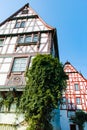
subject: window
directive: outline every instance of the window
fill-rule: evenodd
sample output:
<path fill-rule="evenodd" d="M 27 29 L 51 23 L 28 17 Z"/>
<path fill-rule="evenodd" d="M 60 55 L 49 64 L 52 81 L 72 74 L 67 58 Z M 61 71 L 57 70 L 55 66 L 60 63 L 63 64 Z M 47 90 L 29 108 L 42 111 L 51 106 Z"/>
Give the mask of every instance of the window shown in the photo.
<path fill-rule="evenodd" d="M 15 28 L 19 28 L 20 26 L 20 22 L 17 22 L 15 26 Z"/>
<path fill-rule="evenodd" d="M 10 112 L 16 112 L 16 103 L 12 103 L 10 107 Z"/>
<path fill-rule="evenodd" d="M 38 35 L 35 34 L 33 37 L 33 42 L 37 42 L 38 40 Z"/>
<path fill-rule="evenodd" d="M 25 43 L 31 42 L 32 40 L 31 34 L 30 36 L 26 36 L 25 39 Z"/>
<path fill-rule="evenodd" d="M 24 43 L 24 39 L 23 36 L 20 36 L 18 39 L 18 43 Z"/>
<path fill-rule="evenodd" d="M 67 115 L 70 119 L 70 117 L 74 117 L 75 115 L 75 111 L 71 111 L 69 110 L 67 111 Z"/>
<path fill-rule="evenodd" d="M 66 97 L 63 97 L 62 99 L 62 103 L 66 103 Z"/>
<path fill-rule="evenodd" d="M 24 28 L 25 26 L 25 21 L 22 21 L 20 25 L 21 28 Z"/>
<path fill-rule="evenodd" d="M 67 99 L 69 104 L 70 102 L 71 104 L 71 99 L 70 98 Z"/>
<path fill-rule="evenodd" d="M 8 107 L 7 107 L 4 105 L 2 105 L 0 109 L 1 112 L 8 112 L 9 111 Z"/>
<path fill-rule="evenodd" d="M 0 40 L 0 46 L 3 46 L 4 39 L 2 37 Z"/>
<path fill-rule="evenodd" d="M 79 98 L 76 98 L 76 102 L 77 106 L 79 104 L 81 104 L 81 98 L 77 97 Z"/>
<path fill-rule="evenodd" d="M 78 84 L 74 84 L 75 91 L 79 91 L 79 85 Z"/>
<path fill-rule="evenodd" d="M 17 21 L 15 27 L 16 28 L 24 28 L 25 26 L 25 21 Z"/>
<path fill-rule="evenodd" d="M 26 68 L 27 58 L 15 58 L 14 61 L 13 65 L 12 72 L 18 72 L 25 71 Z"/>
<path fill-rule="evenodd" d="M 17 41 L 19 43 L 25 44 L 28 43 L 34 43 L 38 42 L 38 35 L 36 34 L 30 34 L 32 35 L 20 36 L 19 37 Z"/>
<path fill-rule="evenodd" d="M 22 14 L 28 14 L 28 9 L 24 10 L 23 9 Z"/>

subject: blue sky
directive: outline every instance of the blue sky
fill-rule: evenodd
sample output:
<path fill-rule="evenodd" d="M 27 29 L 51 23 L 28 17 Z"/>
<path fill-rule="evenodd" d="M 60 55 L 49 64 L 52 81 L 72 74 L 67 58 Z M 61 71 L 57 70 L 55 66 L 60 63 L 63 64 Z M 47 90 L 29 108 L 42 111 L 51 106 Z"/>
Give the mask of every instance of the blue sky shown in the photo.
<path fill-rule="evenodd" d="M 59 50 L 60 60 L 63 64 L 68 60 L 76 69 L 82 73 L 85 78 L 87 78 L 87 62 L 86 58 L 87 54 L 87 16 L 87 0 L 43 0 L 45 1 L 37 0 L 1 0 L 0 5 L 0 22 L 1 22 L 11 15 L 27 3 L 31 4 L 30 5 L 39 15 L 46 23 L 56 28 L 57 30 L 58 38 Z"/>

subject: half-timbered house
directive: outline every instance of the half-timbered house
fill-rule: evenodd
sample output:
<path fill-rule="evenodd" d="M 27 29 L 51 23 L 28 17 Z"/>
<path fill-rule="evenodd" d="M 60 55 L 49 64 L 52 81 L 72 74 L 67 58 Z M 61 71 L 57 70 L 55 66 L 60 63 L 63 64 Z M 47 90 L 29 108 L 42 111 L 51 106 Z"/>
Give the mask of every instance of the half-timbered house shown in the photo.
<path fill-rule="evenodd" d="M 66 62 L 64 66 L 64 70 L 68 76 L 67 85 L 66 91 L 63 94 L 63 98 L 62 105 L 60 105 L 60 117 L 61 129 L 64 130 L 79 130 L 77 125 L 72 123 L 69 119 L 73 116 L 75 116 L 75 112 L 78 110 L 82 110 L 86 112 L 87 112 L 87 81 L 80 72 L 79 72 L 72 66 L 70 62 Z M 85 126 L 84 130 L 87 130 L 87 124 L 85 124 Z"/>
<path fill-rule="evenodd" d="M 19 99 L 21 95 L 25 86 L 25 79 L 24 75 L 26 68 L 31 66 L 31 62 L 35 55 L 39 53 L 42 54 L 51 54 L 55 57 L 59 57 L 58 51 L 57 34 L 56 29 L 46 24 L 39 16 L 30 6 L 31 5 L 27 4 L 20 9 L 1 23 L 0 24 L 0 129 L 3 130 L 16 130 L 14 129 L 21 130 L 25 130 L 26 126 L 23 115 L 17 115 L 16 112 L 16 108 L 18 97 Z"/>

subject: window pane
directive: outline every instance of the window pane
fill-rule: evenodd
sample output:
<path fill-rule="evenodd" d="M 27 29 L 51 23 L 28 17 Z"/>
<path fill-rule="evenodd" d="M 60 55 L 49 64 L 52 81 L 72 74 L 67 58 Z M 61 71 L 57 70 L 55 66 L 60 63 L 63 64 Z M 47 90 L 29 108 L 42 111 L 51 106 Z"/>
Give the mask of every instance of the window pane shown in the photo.
<path fill-rule="evenodd" d="M 12 103 L 10 107 L 10 112 L 15 112 L 16 110 L 16 103 Z"/>
<path fill-rule="evenodd" d="M 20 22 L 17 22 L 15 26 L 15 28 L 19 28 L 20 26 Z"/>
<path fill-rule="evenodd" d="M 26 36 L 25 39 L 25 43 L 31 42 L 31 38 L 33 37 L 30 36 Z"/>
<path fill-rule="evenodd" d="M 21 37 L 18 38 L 18 43 L 24 43 L 24 39 L 22 35 Z"/>
<path fill-rule="evenodd" d="M 66 97 L 63 97 L 62 100 L 63 103 L 66 103 Z"/>
<path fill-rule="evenodd" d="M 74 84 L 75 90 L 75 91 L 79 91 L 79 87 L 78 84 Z"/>
<path fill-rule="evenodd" d="M 20 27 L 24 28 L 25 26 L 25 21 L 22 21 Z"/>
<path fill-rule="evenodd" d="M 38 40 L 38 35 L 34 35 L 32 43 L 33 42 L 37 42 Z"/>
<path fill-rule="evenodd" d="M 81 99 L 80 98 L 76 98 L 76 102 L 77 104 L 81 104 Z"/>
<path fill-rule="evenodd" d="M 66 99 L 68 100 L 68 103 L 72 103 L 71 102 L 70 98 Z"/>
<path fill-rule="evenodd" d="M 4 41 L 4 39 L 0 39 L 0 46 L 2 46 Z"/>
<path fill-rule="evenodd" d="M 12 70 L 13 72 L 24 71 L 25 71 L 26 68 L 27 58 L 15 58 Z"/>
<path fill-rule="evenodd" d="M 24 10 L 23 9 L 22 14 L 28 14 L 28 10 L 26 10 L 28 9 Z"/>

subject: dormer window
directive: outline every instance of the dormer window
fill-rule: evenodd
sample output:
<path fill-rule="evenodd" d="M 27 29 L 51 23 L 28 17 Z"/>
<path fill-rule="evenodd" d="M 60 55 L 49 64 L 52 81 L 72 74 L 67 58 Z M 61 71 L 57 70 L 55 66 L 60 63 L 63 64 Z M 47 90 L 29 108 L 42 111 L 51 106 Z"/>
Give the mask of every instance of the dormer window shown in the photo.
<path fill-rule="evenodd" d="M 3 46 L 4 38 L 0 38 L 0 47 L 2 47 Z"/>
<path fill-rule="evenodd" d="M 15 27 L 16 28 L 24 28 L 25 26 L 25 21 L 17 21 Z"/>

